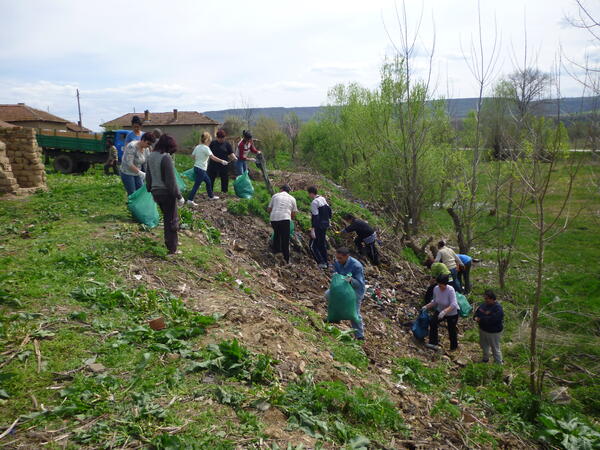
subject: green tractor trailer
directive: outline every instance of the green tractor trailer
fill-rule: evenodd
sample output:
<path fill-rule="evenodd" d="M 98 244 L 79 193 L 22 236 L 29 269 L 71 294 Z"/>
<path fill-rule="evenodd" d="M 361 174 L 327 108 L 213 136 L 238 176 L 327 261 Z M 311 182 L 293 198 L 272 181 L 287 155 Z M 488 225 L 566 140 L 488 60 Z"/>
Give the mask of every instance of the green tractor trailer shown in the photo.
<path fill-rule="evenodd" d="M 103 163 L 108 159 L 107 139 L 110 139 L 117 148 L 120 162 L 125 139 L 130 130 L 122 130 L 108 131 L 101 133 L 80 133 L 55 130 L 37 130 L 36 134 L 38 145 L 42 148 L 47 163 L 52 159 L 55 170 L 64 174 L 75 173 L 82 173 L 88 170 L 92 164 Z"/>

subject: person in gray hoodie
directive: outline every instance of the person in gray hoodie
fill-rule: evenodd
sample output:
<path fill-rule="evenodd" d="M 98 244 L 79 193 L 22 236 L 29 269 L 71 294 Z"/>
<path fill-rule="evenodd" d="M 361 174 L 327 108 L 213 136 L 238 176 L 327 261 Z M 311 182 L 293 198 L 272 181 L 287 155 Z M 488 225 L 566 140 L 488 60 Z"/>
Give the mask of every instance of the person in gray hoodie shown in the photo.
<path fill-rule="evenodd" d="M 178 206 L 182 206 L 184 201 L 177 184 L 174 165 L 171 155 L 177 151 L 177 144 L 174 138 L 164 133 L 155 145 L 153 150 L 147 158 L 147 165 L 146 188 L 150 192 L 163 213 L 164 219 L 164 236 L 165 244 L 170 254 L 181 253 L 177 250 L 178 242 L 178 231 L 179 227 Z"/>

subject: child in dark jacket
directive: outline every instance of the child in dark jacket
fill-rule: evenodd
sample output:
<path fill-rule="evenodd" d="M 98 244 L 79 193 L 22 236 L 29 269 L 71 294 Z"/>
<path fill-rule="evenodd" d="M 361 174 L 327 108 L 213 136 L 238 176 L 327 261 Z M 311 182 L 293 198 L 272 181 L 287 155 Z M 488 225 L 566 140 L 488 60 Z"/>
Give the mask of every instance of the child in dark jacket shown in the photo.
<path fill-rule="evenodd" d="M 488 289 L 484 294 L 484 303 L 480 304 L 474 315 L 474 320 L 479 324 L 480 343 L 483 353 L 483 358 L 482 362 L 489 362 L 490 347 L 496 364 L 502 364 L 502 355 L 500 347 L 500 340 L 503 329 L 503 323 L 504 315 L 502 307 L 497 301 L 495 293 Z"/>

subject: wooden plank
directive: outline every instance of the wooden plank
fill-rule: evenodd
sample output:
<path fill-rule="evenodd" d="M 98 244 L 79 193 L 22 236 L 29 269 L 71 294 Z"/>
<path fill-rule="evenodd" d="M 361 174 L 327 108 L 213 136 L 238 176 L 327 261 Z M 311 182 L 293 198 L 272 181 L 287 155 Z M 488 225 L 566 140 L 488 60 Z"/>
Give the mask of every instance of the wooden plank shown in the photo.
<path fill-rule="evenodd" d="M 36 132 L 41 135 L 50 136 L 64 137 L 84 139 L 95 140 L 102 140 L 102 133 L 92 133 L 94 134 L 80 132 L 76 132 L 61 130 L 37 129 Z"/>

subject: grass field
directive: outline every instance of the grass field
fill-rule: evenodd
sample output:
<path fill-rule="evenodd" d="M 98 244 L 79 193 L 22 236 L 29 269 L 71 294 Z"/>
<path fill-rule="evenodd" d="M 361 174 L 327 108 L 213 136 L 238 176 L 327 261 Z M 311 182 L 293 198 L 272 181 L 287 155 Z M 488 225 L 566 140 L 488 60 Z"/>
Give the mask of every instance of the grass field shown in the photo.
<path fill-rule="evenodd" d="M 147 230 L 130 220 L 120 179 L 93 171 L 83 176 L 48 175 L 49 190 L 23 199 L 0 201 L 0 373 L 0 432 L 19 417 L 19 427 L 1 442 L 6 447 L 86 448 L 143 447 L 164 449 L 260 447 L 262 442 L 273 442 L 274 417 L 285 442 L 305 445 L 361 448 L 369 441 L 382 446 L 394 439 L 411 439 L 423 431 L 406 427 L 403 401 L 389 397 L 389 390 L 359 345 L 335 327 L 323 325 L 314 311 L 303 307 L 300 313 L 267 309 L 273 321 L 280 320 L 294 328 L 294 333 L 282 337 L 281 344 L 296 333 L 307 348 L 330 355 L 356 383 L 341 383 L 338 378 L 314 381 L 310 374 L 321 363 L 307 360 L 307 375 L 284 383 L 277 373 L 274 355 L 251 350 L 240 336 L 237 322 L 206 312 L 196 300 L 211 297 L 216 302 L 239 302 L 245 308 L 252 296 L 233 282 L 248 276 L 218 243 L 219 236 L 210 225 L 198 220 L 195 234 L 180 233 L 183 255 L 176 261 L 167 260 L 160 229 Z M 530 440 L 544 428 L 570 434 L 561 424 L 544 424 L 533 409 L 522 367 L 526 360 L 520 325 L 531 288 L 530 264 L 518 264 L 512 272 L 504 306 L 509 313 L 505 372 L 515 379 L 507 385 L 502 372 L 491 366 L 472 364 L 458 370 L 443 360 L 431 365 L 404 355 L 388 362 L 392 381 L 404 385 L 411 398 L 427 395 L 429 406 L 418 413 L 431 421 L 460 421 L 464 410 L 477 411 L 490 422 L 461 432 L 462 442 L 469 447 L 496 448 L 511 433 Z M 544 323 L 551 375 L 567 381 L 575 401 L 566 408 L 544 403 L 541 411 L 552 420 L 569 420 L 578 433 L 599 417 L 597 366 L 600 357 L 597 329 L 592 328 L 598 316 L 598 248 L 596 195 L 581 178 L 573 202 L 596 207 L 581 210 L 568 232 L 558 237 L 548 248 L 548 283 L 545 295 Z M 476 294 L 495 283 L 492 249 L 480 241 L 473 256 L 483 260 L 474 270 Z M 426 233 L 448 237 L 450 222 L 446 212 L 435 210 L 428 212 Z M 519 243 L 521 261 L 531 250 L 531 231 L 524 227 Z M 253 211 L 243 213 L 261 215 L 266 197 L 265 189 L 259 186 Z M 146 322 L 161 315 L 171 324 L 167 330 L 153 331 Z M 331 200 L 339 208 L 358 208 L 340 196 Z M 581 314 L 570 326 L 564 303 Z M 192 288 L 191 298 L 181 298 L 178 293 L 182 283 Z M 190 168 L 190 158 L 177 156 L 178 170 Z M 308 199 L 298 192 L 299 206 L 306 208 Z M 431 442 L 442 442 L 444 437 L 439 433 L 431 435 Z M 464 339 L 474 341 L 477 335 L 470 330 Z M 226 208 L 242 208 L 233 199 Z M 550 385 L 564 383 L 550 377 Z M 386 219 L 373 216 L 375 224 Z M 552 302 L 557 295 L 565 302 Z"/>
<path fill-rule="evenodd" d="M 548 243 L 545 255 L 546 268 L 544 276 L 543 307 L 541 313 L 541 342 L 547 365 L 560 377 L 564 377 L 578 383 L 572 389 L 576 398 L 583 402 L 588 413 L 598 416 L 600 403 L 595 400 L 600 397 L 600 386 L 597 380 L 600 369 L 600 232 L 600 194 L 597 183 L 600 165 L 586 162 L 579 171 L 569 205 L 569 218 L 566 231 Z M 531 224 L 523 220 L 516 244 L 516 250 L 508 276 L 507 289 L 502 294 L 510 319 L 507 323 L 506 339 L 512 340 L 514 345 L 509 355 L 516 363 L 527 364 L 527 354 L 525 344 L 528 337 L 527 319 L 535 285 L 534 272 L 536 244 L 536 234 Z M 495 250 L 488 234 L 475 243 L 472 256 L 481 260 L 472 271 L 474 281 L 474 295 L 480 296 L 487 287 L 498 291 L 497 267 L 495 261 Z M 453 227 L 451 219 L 445 210 L 429 210 L 425 219 L 425 235 L 453 239 Z M 555 173 L 548 203 L 548 210 L 556 212 L 562 200 L 560 192 L 567 182 L 568 174 L 566 166 L 559 166 Z M 484 214 L 477 225 L 477 231 L 481 233 L 492 228 L 494 218 Z M 483 192 L 487 192 L 488 181 L 484 175 L 481 180 Z M 533 212 L 533 205 L 528 205 L 528 211 Z"/>

